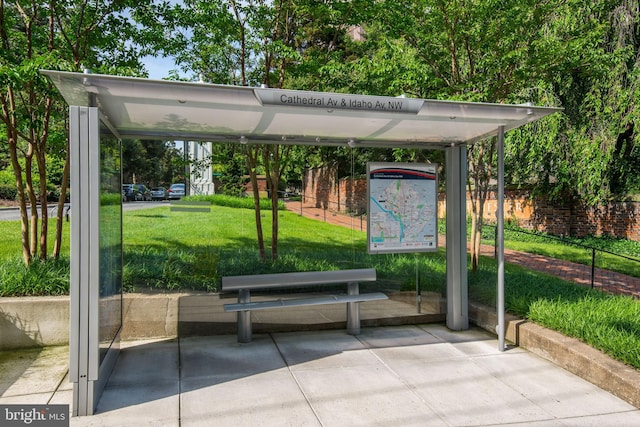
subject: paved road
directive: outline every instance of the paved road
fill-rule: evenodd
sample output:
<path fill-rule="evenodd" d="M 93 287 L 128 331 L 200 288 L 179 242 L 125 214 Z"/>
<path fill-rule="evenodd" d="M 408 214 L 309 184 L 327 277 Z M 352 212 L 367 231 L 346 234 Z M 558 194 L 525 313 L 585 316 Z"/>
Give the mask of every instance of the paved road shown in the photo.
<path fill-rule="evenodd" d="M 169 202 L 167 201 L 162 201 L 158 202 L 128 202 L 123 204 L 123 211 L 129 211 L 153 208 L 161 206 L 167 206 Z M 7 208 L 3 209 L 0 209 L 0 221 L 3 220 L 8 221 L 21 219 L 20 218 L 19 208 Z M 49 217 L 55 217 L 57 214 L 57 205 L 49 205 L 48 207 Z M 70 208 L 70 204 L 65 204 L 65 211 Z"/>

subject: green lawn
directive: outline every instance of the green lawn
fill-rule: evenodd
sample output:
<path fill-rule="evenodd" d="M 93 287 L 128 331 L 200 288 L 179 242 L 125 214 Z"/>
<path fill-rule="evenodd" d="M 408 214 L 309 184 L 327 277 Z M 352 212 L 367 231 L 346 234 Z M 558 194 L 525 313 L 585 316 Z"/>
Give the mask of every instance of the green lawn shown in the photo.
<path fill-rule="evenodd" d="M 279 211 L 280 225 L 279 257 L 276 262 L 260 263 L 257 254 L 255 219 L 253 210 L 213 205 L 210 213 L 171 212 L 168 207 L 129 212 L 124 215 L 125 268 L 124 277 L 126 290 L 200 290 L 216 292 L 221 277 L 227 275 L 372 267 L 377 269 L 379 279 L 376 285 L 384 290 L 415 290 L 415 276 L 418 269 L 422 289 L 444 292 L 446 272 L 444 250 L 433 253 L 373 255 L 366 254 L 366 234 L 299 216 L 293 212 Z M 640 370 L 640 301 L 628 297 L 612 296 L 522 268 L 507 264 L 505 271 L 505 304 L 509 311 L 579 339 Z M 20 263 L 19 222 L 0 222 L 0 232 L 6 238 L 0 254 L 0 296 L 24 295 L 61 294 L 68 292 L 68 257 L 57 263 L 36 263 L 28 270 Z M 496 271 L 495 260 L 482 257 L 478 272 L 469 274 L 469 293 L 472 300 L 495 307 Z M 265 211 L 262 218 L 268 252 L 270 240 L 271 211 Z M 555 250 L 561 255 L 567 253 L 563 246 Z"/>
<path fill-rule="evenodd" d="M 128 213 L 124 220 L 125 262 L 125 286 L 129 291 L 145 288 L 217 291 L 222 276 L 231 275 L 373 267 L 377 268 L 381 281 L 390 289 L 414 286 L 416 262 L 420 263 L 425 288 L 440 290 L 444 284 L 444 277 L 441 271 L 433 281 L 430 265 L 443 263 L 443 254 L 399 255 L 370 256 L 366 252 L 366 233 L 335 226 L 286 211 L 279 211 L 279 231 L 278 258 L 275 262 L 259 262 L 254 210 L 214 206 L 211 213 L 171 212 L 167 207 Z M 261 217 L 267 254 L 271 254 L 271 211 L 264 211 Z M 407 265 L 412 266 L 409 273 L 404 272 Z"/>
<path fill-rule="evenodd" d="M 22 251 L 21 247 L 21 230 L 19 221 L 0 221 L 0 236 L 1 241 L 0 248 L 0 260 L 6 260 L 17 256 L 21 256 Z M 69 255 L 69 222 L 63 222 L 63 244 L 61 253 Z M 53 249 L 53 245 L 54 241 L 56 224 L 55 219 L 50 219 L 48 226 L 48 242 L 49 254 Z"/>

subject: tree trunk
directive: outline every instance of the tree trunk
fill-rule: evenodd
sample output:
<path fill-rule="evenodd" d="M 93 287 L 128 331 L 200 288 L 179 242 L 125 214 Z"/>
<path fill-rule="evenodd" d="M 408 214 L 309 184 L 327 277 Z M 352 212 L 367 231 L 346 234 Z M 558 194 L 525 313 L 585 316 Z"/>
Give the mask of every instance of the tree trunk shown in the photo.
<path fill-rule="evenodd" d="M 41 260 L 46 260 L 48 253 L 47 243 L 48 235 L 48 211 L 47 188 L 47 179 L 45 159 L 45 154 L 44 150 L 40 151 L 36 152 L 39 177 L 40 181 L 40 186 L 39 190 L 40 194 L 41 212 L 41 220 L 39 242 L 39 256 Z"/>
<path fill-rule="evenodd" d="M 470 150 L 476 150 L 475 155 L 469 155 L 472 162 L 472 171 L 471 176 L 474 185 L 472 191 L 470 190 L 472 205 L 471 248 L 472 271 L 476 272 L 479 265 L 484 210 L 484 206 L 488 196 L 494 154 L 495 152 L 495 142 L 493 138 L 479 143 Z"/>
<path fill-rule="evenodd" d="M 272 260 L 276 260 L 278 256 L 278 233 L 279 227 L 278 204 L 278 190 L 280 178 L 279 173 L 279 145 L 267 145 L 263 151 L 263 157 L 266 173 L 270 188 L 270 193 L 272 216 L 272 233 L 271 246 Z"/>
<path fill-rule="evenodd" d="M 271 244 L 272 260 L 276 260 L 278 257 L 278 232 L 279 226 L 278 197 L 277 186 L 275 186 L 276 190 L 271 192 L 272 218 L 272 240 Z M 277 184 L 278 179 L 275 183 Z M 273 186 L 273 180 L 272 183 Z"/>
<path fill-rule="evenodd" d="M 9 150 L 12 167 L 16 181 L 16 185 L 20 209 L 21 233 L 22 253 L 24 264 L 28 266 L 31 261 L 31 249 L 29 243 L 29 223 L 28 219 L 24 185 L 22 177 L 22 169 L 18 161 L 17 150 L 17 142 L 14 136 L 9 136 Z M 7 132 L 10 134 L 13 132 L 9 131 Z"/>
<path fill-rule="evenodd" d="M 486 200 L 486 196 L 487 192 L 480 188 L 477 195 L 477 211 L 474 218 L 475 227 L 472 227 L 472 245 L 473 243 L 472 252 L 473 254 L 472 271 L 477 271 L 481 248 L 482 231 L 483 227 L 484 207 Z M 481 182 L 480 185 L 484 185 Z"/>
<path fill-rule="evenodd" d="M 25 163 L 25 169 L 24 169 L 26 180 L 26 196 L 29 200 L 30 206 L 29 243 L 31 251 L 31 257 L 33 258 L 37 256 L 38 252 L 38 224 L 39 218 L 37 200 L 33 184 L 32 172 L 33 154 L 33 148 L 30 143 Z"/>
<path fill-rule="evenodd" d="M 260 200 L 257 177 L 257 153 L 259 149 L 256 145 L 252 147 L 247 147 L 247 159 L 249 172 L 253 190 L 254 204 L 254 208 L 256 224 L 257 236 L 260 259 L 263 263 L 266 259 L 266 257 L 263 232 L 261 220 Z"/>
<path fill-rule="evenodd" d="M 471 221 L 471 228 L 470 232 L 471 234 L 470 238 L 471 244 L 471 257 L 472 271 L 476 273 L 478 265 L 479 261 L 478 258 L 478 254 L 475 250 L 475 238 L 477 227 L 477 221 L 478 217 L 477 212 L 477 205 L 478 201 L 475 197 L 471 197 L 472 210 Z M 470 188 L 470 194 L 474 194 L 473 193 Z"/>
<path fill-rule="evenodd" d="M 59 259 L 62 245 L 62 239 L 64 208 L 65 203 L 70 172 L 70 161 L 69 150 L 70 148 L 68 140 L 67 145 L 65 164 L 63 169 L 63 173 L 58 204 L 57 205 L 57 209 L 56 230 L 53 251 L 52 255 L 55 259 Z"/>

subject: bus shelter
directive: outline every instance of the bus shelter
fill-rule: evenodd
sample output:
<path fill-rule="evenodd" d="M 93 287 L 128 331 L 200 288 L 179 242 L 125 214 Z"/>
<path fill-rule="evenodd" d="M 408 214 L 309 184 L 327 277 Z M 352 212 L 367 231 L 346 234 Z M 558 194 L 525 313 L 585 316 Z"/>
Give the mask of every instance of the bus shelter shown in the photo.
<path fill-rule="evenodd" d="M 446 325 L 453 330 L 468 329 L 468 309 L 466 212 L 467 146 L 486 138 L 497 136 L 498 145 L 497 276 L 497 328 L 500 350 L 504 349 L 504 249 L 503 245 L 504 133 L 558 111 L 558 108 L 416 99 L 231 86 L 52 71 L 43 71 L 57 87 L 70 107 L 71 194 L 74 213 L 71 230 L 70 331 L 70 380 L 73 384 L 73 415 L 92 415 L 118 354 L 119 333 L 122 327 L 122 221 L 121 170 L 122 140 L 131 138 L 245 143 L 364 147 L 383 147 L 444 150 L 446 166 L 446 280 L 447 302 Z"/>

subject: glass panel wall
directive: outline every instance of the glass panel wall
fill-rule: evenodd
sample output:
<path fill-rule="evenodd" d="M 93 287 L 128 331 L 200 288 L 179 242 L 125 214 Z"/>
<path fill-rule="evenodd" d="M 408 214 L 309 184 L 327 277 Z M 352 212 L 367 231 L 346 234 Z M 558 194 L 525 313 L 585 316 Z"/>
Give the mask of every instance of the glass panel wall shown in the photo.
<path fill-rule="evenodd" d="M 121 174 L 121 142 L 101 121 L 100 138 L 100 175 L 99 238 L 99 339 L 100 347 L 100 364 L 102 362 L 122 326 L 122 199 Z"/>
<path fill-rule="evenodd" d="M 447 321 L 448 272 L 455 289 L 456 327 L 462 330 L 466 324 L 466 296 L 459 287 L 466 287 L 466 243 L 449 242 L 458 251 L 454 269 L 447 270 L 447 254 L 444 242 L 445 214 L 444 187 L 431 177 L 428 196 L 425 189 L 390 174 L 388 181 L 389 194 L 381 190 L 374 201 L 383 203 L 391 213 L 383 229 L 379 225 L 376 233 L 391 237 L 411 232 L 417 247 L 407 247 L 402 251 L 372 252 L 368 247 L 367 225 L 370 220 L 380 223 L 381 219 L 368 214 L 367 173 L 368 158 L 360 157 L 356 148 L 343 157 L 343 167 L 330 165 L 315 169 L 301 164 L 302 181 L 286 182 L 278 192 L 284 208 L 278 213 L 277 257 L 273 259 L 273 217 L 268 203 L 261 209 L 259 234 L 252 202 L 253 188 L 250 182 L 246 184 L 245 192 L 249 199 L 245 208 L 221 206 L 215 202 L 207 212 L 184 212 L 168 208 L 164 215 L 154 215 L 160 225 L 146 234 L 156 243 L 164 236 L 168 243 L 165 250 L 153 259 L 164 257 L 175 277 L 165 276 L 154 281 L 154 285 L 177 286 L 186 291 L 207 291 L 179 297 L 179 334 L 185 336 L 193 334 L 234 333 L 236 329 L 236 313 L 225 312 L 222 305 L 233 302 L 226 295 L 218 299 L 214 293 L 220 290 L 222 277 L 229 276 L 375 268 L 376 281 L 362 281 L 359 286 L 360 293 L 383 292 L 389 299 L 367 301 L 360 304 L 362 326 L 439 322 Z M 317 328 L 343 328 L 347 315 L 344 303 L 255 311 L 251 314 L 254 333 Z M 251 300 L 256 302 L 302 298 L 320 294 L 337 295 L 348 293 L 347 283 L 334 284 L 318 283 L 317 286 L 303 286 L 251 291 Z M 448 166 L 443 152 L 428 153 L 433 163 L 403 164 L 406 169 L 429 169 L 434 177 Z M 268 198 L 271 190 L 264 176 L 258 176 L 257 187 L 262 198 Z M 136 259 L 149 258 L 149 246 L 137 248 L 128 244 L 127 250 L 136 251 Z M 260 258 L 258 234 L 262 235 L 266 262 Z M 461 178 L 457 193 L 464 204 L 464 179 Z M 228 145 L 221 144 L 210 149 L 215 152 L 227 149 Z M 141 223 L 151 217 L 148 211 L 139 215 Z M 193 263 L 181 273 L 182 264 L 176 260 Z M 390 167 L 400 167 L 399 163 L 384 163 Z M 458 214 L 461 223 L 466 220 L 465 214 Z M 451 225 L 463 232 L 467 227 Z M 338 157 L 341 153 L 337 150 L 329 156 Z M 179 224 L 180 233 L 166 231 L 175 229 Z M 212 308 L 205 312 L 200 308 L 208 305 Z M 416 176 L 415 171 L 409 170 L 410 176 Z M 248 169 L 240 174 L 248 177 Z M 188 252 L 192 259 L 184 260 Z M 464 157 L 458 163 L 464 166 Z M 460 242 L 467 236 L 461 235 Z"/>

